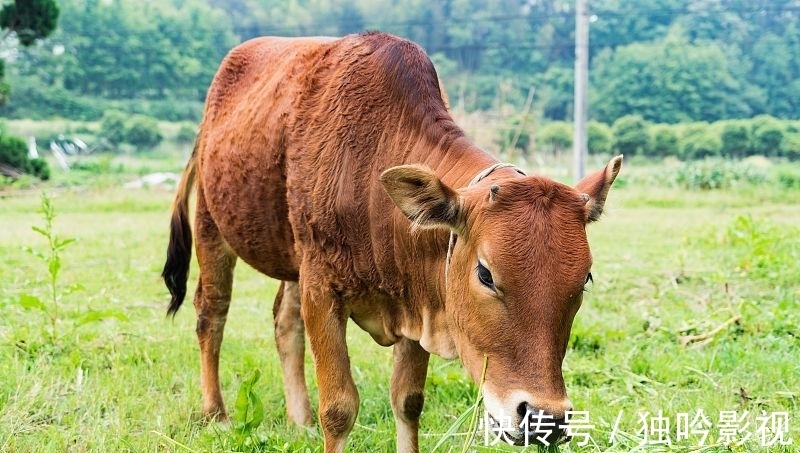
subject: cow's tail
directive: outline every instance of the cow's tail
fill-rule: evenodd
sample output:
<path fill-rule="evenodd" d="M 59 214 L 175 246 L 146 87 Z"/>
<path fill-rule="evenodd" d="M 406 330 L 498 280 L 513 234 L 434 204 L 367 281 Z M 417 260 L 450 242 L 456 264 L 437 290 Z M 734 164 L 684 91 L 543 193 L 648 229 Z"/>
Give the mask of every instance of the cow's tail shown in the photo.
<path fill-rule="evenodd" d="M 172 206 L 172 213 L 170 227 L 170 235 L 166 261 L 161 275 L 171 295 L 171 300 L 167 312 L 168 316 L 175 315 L 185 298 L 192 251 L 192 233 L 189 220 L 188 201 L 194 186 L 196 174 L 196 167 L 197 145 L 196 145 L 182 175 Z"/>

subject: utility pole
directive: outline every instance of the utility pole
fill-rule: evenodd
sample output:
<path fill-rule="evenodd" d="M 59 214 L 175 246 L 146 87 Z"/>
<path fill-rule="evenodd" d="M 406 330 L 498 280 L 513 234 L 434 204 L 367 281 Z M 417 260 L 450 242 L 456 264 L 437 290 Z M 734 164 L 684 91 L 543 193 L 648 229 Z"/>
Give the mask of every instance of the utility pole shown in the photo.
<path fill-rule="evenodd" d="M 577 183 L 585 174 L 585 167 L 588 151 L 587 123 L 588 117 L 588 104 L 587 100 L 588 82 L 589 23 L 588 0 L 576 0 L 575 58 L 574 81 L 574 128 L 573 151 L 573 177 Z"/>

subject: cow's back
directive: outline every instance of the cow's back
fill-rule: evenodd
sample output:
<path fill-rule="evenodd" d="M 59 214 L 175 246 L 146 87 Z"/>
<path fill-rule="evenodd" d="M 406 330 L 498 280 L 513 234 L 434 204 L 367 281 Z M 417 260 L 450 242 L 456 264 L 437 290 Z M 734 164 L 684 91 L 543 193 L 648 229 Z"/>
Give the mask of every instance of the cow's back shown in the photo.
<path fill-rule="evenodd" d="M 228 54 L 209 91 L 202 131 L 201 182 L 212 216 L 233 250 L 258 270 L 277 278 L 295 281 L 303 256 L 313 260 L 320 277 L 333 287 L 348 291 L 367 291 L 379 287 L 394 295 L 402 291 L 405 263 L 395 252 L 406 248 L 397 242 L 394 207 L 379 183 L 379 174 L 389 167 L 411 161 L 434 165 L 435 150 L 464 135 L 447 113 L 434 68 L 423 50 L 411 42 L 378 32 L 335 38 L 259 38 L 243 44 Z"/>

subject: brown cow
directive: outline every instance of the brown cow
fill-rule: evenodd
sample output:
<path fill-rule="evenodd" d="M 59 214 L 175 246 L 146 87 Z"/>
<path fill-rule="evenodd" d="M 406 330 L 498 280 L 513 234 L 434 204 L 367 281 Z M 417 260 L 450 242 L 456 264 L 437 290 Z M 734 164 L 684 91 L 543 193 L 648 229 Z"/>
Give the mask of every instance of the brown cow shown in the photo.
<path fill-rule="evenodd" d="M 172 296 L 169 313 L 174 314 L 185 298 L 192 237 L 188 216 L 188 198 L 193 187 L 197 192 L 195 235 L 200 274 L 194 298 L 201 358 L 203 412 L 208 418 L 226 419 L 218 378 L 219 354 L 231 293 L 234 266 L 238 257 L 265 275 L 288 282 L 275 305 L 276 337 L 284 371 L 289 418 L 299 423 L 312 422 L 302 367 L 304 328 L 312 349 L 319 390 L 319 416 L 327 452 L 342 452 L 357 415 L 359 398 L 351 373 L 345 337 L 346 320 L 351 319 L 382 345 L 394 345 L 395 366 L 391 380 L 391 405 L 397 421 L 397 451 L 418 451 L 417 434 L 429 353 L 461 359 L 472 379 L 479 383 L 487 363 L 482 389 L 488 411 L 494 420 L 507 420 L 507 435 L 519 443 L 536 440 L 522 426 L 525 415 L 541 411 L 559 425 L 570 408 L 561 369 L 573 318 L 580 305 L 592 262 L 584 226 L 599 217 L 610 187 L 621 166 L 621 155 L 573 188 L 540 176 L 525 176 L 470 143 L 447 111 L 433 65 L 418 45 L 380 32 L 338 38 L 257 38 L 234 48 L 224 60 L 210 87 L 195 150 L 184 173 L 173 207 L 169 248 L 163 276 Z M 552 441 L 564 433 L 557 426 L 546 439 Z"/>

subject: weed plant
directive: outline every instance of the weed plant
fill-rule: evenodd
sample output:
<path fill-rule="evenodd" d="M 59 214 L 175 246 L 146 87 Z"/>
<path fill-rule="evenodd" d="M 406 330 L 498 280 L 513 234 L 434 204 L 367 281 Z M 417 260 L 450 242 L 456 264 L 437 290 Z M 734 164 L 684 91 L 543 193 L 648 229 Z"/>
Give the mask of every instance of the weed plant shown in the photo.
<path fill-rule="evenodd" d="M 42 297 L 29 293 L 24 293 L 19 296 L 18 303 L 24 309 L 38 310 L 49 322 L 49 341 L 54 344 L 57 342 L 59 324 L 61 320 L 61 301 L 63 297 L 83 287 L 80 283 L 73 283 L 63 288 L 60 287 L 59 275 L 62 264 L 61 252 L 76 240 L 72 238 L 60 238 L 54 231 L 55 210 L 51 200 L 46 193 L 42 191 L 40 212 L 44 221 L 43 226 L 33 226 L 32 230 L 44 237 L 47 242 L 47 247 L 43 253 L 31 247 L 25 247 L 25 250 L 42 261 L 46 265 L 47 271 L 46 294 Z"/>
<path fill-rule="evenodd" d="M 71 244 L 75 242 L 75 238 L 62 238 L 56 233 L 54 224 L 56 216 L 55 208 L 51 199 L 46 192 L 42 192 L 39 212 L 42 216 L 43 226 L 32 226 L 32 230 L 46 239 L 46 247 L 43 252 L 33 247 L 23 246 L 24 250 L 41 261 L 46 267 L 46 277 L 41 296 L 33 292 L 23 292 L 17 298 L 17 305 L 25 310 L 37 312 L 44 318 L 46 326 L 41 326 L 45 337 L 43 341 L 51 346 L 58 346 L 61 326 L 66 323 L 69 329 L 75 329 L 84 325 L 99 322 L 107 318 L 116 318 L 123 321 L 127 321 L 127 317 L 119 310 L 112 308 L 82 310 L 71 305 L 63 306 L 64 298 L 85 288 L 79 281 L 65 284 L 60 279 L 62 267 L 62 253 Z"/>

